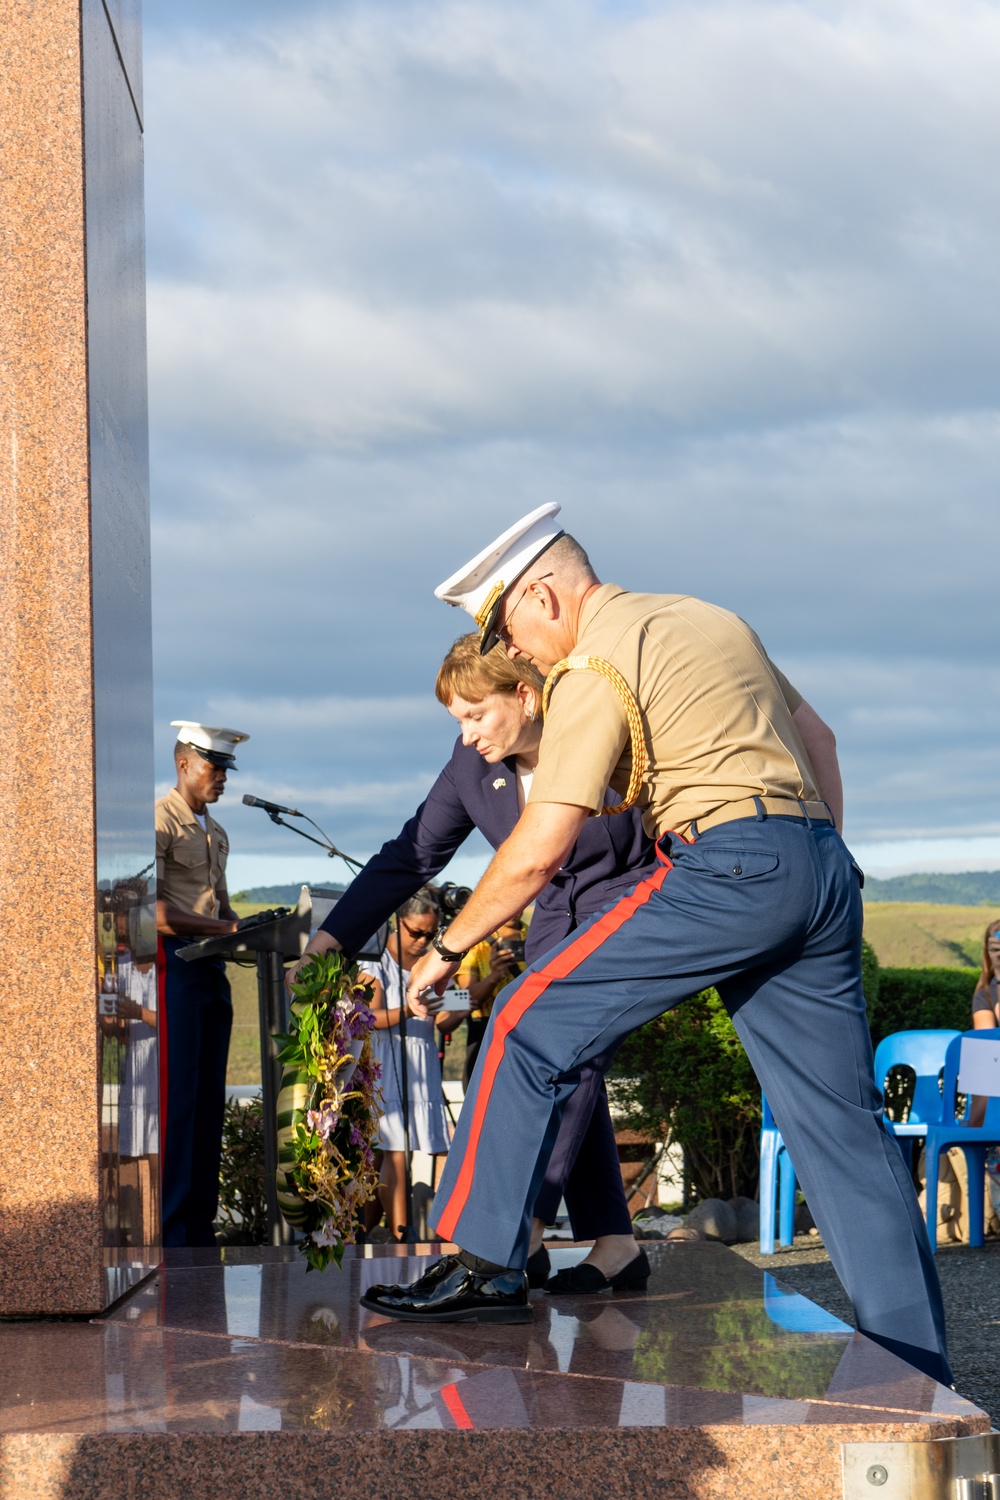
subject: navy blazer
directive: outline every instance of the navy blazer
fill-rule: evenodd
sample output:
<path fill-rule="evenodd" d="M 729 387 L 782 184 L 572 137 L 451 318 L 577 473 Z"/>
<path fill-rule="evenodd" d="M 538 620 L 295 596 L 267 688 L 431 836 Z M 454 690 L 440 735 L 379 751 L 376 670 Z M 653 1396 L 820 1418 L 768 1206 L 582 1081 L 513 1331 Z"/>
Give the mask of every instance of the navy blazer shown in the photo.
<path fill-rule="evenodd" d="M 495 849 L 509 836 L 519 818 L 516 765 L 513 756 L 495 765 L 486 763 L 473 746 L 464 746 L 459 738 L 449 762 L 412 818 L 365 866 L 322 924 L 350 955 L 357 951 L 377 928 L 413 894 L 442 871 L 474 828 L 478 828 Z M 633 887 L 656 862 L 654 844 L 645 834 L 637 808 L 620 815 L 593 817 L 587 821 L 564 866 L 538 896 L 526 944 L 526 958 L 531 962 L 572 931 L 578 923 Z"/>

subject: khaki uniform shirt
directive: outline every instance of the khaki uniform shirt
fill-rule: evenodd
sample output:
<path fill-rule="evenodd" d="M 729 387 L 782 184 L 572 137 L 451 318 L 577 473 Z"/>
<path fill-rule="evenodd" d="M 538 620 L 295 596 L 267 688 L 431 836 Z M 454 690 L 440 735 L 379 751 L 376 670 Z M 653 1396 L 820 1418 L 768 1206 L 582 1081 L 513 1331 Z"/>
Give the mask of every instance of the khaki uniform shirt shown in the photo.
<path fill-rule="evenodd" d="M 791 716 L 803 700 L 767 656 L 755 632 L 735 614 L 688 596 L 635 594 L 608 583 L 599 587 L 584 604 L 574 656 L 598 656 L 615 665 L 639 702 L 648 765 L 639 799 L 647 832 L 656 839 L 669 830 L 688 835 L 693 821 L 756 795 L 818 801 L 814 772 Z M 618 694 L 605 678 L 592 670 L 566 672 L 553 686 L 529 801 L 573 804 L 600 811 L 608 784 L 624 794 L 632 767 L 627 718 Z"/>
<path fill-rule="evenodd" d="M 206 826 L 203 830 L 192 809 L 174 787 L 155 804 L 155 825 L 158 898 L 172 905 L 205 917 L 218 918 L 220 907 L 229 905 L 225 874 L 229 843 L 225 830 L 206 811 Z"/>

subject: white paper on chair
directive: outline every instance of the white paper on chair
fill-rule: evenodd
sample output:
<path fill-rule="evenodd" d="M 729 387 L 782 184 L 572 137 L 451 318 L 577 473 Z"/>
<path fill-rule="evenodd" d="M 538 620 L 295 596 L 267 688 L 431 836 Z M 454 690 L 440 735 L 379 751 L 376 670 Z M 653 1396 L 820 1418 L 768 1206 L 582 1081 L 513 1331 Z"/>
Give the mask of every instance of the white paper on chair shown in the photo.
<path fill-rule="evenodd" d="M 1000 1096 L 1000 1042 L 992 1040 L 986 1042 L 963 1037 L 960 1054 L 959 1087 L 962 1093 L 991 1096 Z"/>

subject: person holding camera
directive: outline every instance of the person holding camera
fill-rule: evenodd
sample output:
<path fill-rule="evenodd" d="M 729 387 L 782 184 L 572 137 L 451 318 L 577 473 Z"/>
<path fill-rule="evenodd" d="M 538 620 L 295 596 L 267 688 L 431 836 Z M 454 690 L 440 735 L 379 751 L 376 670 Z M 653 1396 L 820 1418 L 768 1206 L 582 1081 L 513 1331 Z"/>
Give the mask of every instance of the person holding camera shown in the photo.
<path fill-rule="evenodd" d="M 456 976 L 456 987 L 468 990 L 470 1001 L 466 1049 L 462 1073 L 463 1091 L 468 1089 L 493 1004 L 500 991 L 525 969 L 525 927 L 520 917 L 515 917 L 506 923 L 489 939 L 475 945 L 467 954 Z"/>
<path fill-rule="evenodd" d="M 363 869 L 309 943 L 305 954 L 336 948 L 350 954 L 358 952 L 375 929 L 426 882 L 440 873 L 476 827 L 496 849 L 512 834 L 528 796 L 542 734 L 542 677 L 528 660 L 511 661 L 502 649 L 481 655 L 477 633 L 459 637 L 447 654 L 437 675 L 435 692 L 462 730 L 451 757 L 415 814 Z M 579 1082 L 564 1110 L 533 1211 L 528 1275 L 531 1285 L 559 1293 L 587 1293 L 643 1286 L 649 1275 L 649 1262 L 634 1240 L 603 1076 L 615 1053 L 609 1051 L 592 1057 L 579 1069 Z M 616 817 L 589 820 L 561 866 L 537 895 L 526 941 L 526 961 L 536 960 L 633 885 L 655 865 L 655 849 L 643 830 L 639 811 L 629 810 Z M 594 1242 L 584 1263 L 549 1279 L 549 1257 L 542 1243 L 544 1228 L 554 1221 L 564 1198 L 575 1240 Z M 426 1007 L 410 1005 L 411 1014 L 423 1016 Z"/>
<path fill-rule="evenodd" d="M 376 1148 L 381 1152 L 379 1195 L 390 1230 L 394 1235 L 408 1223 L 405 1178 L 406 1134 L 404 1130 L 402 1044 L 399 1025 L 409 972 L 437 935 L 441 913 L 431 890 L 422 890 L 405 902 L 395 916 L 384 954 L 377 962 L 365 961 L 359 966 L 376 980 L 371 1006 L 375 1014 L 374 1050 L 381 1067 L 383 1114 Z M 449 1146 L 448 1122 L 434 1031 L 450 1032 L 467 1013 L 445 1011 L 441 997 L 432 997 L 427 1018 L 408 1017 L 406 1028 L 406 1068 L 409 1109 L 409 1148 L 436 1156 L 446 1154 Z"/>

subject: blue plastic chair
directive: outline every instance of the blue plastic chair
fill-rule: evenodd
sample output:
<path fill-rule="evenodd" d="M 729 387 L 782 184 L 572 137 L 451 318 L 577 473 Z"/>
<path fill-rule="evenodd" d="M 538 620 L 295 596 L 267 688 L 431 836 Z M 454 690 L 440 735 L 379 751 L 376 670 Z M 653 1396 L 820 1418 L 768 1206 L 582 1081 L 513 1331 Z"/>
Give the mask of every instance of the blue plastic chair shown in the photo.
<path fill-rule="evenodd" d="M 913 1139 L 926 1136 L 928 1124 L 939 1124 L 942 1119 L 941 1076 L 948 1046 L 953 1039 L 962 1034 L 953 1029 L 899 1031 L 886 1037 L 878 1044 L 874 1059 L 874 1074 L 877 1085 L 882 1089 L 892 1068 L 903 1066 L 911 1068 L 916 1075 L 914 1093 L 907 1121 L 903 1123 L 886 1120 L 886 1125 L 899 1141 L 905 1159 L 910 1163 Z"/>
<path fill-rule="evenodd" d="M 794 1237 L 794 1220 L 796 1181 L 793 1164 L 775 1122 L 766 1096 L 762 1094 L 762 1122 L 760 1143 L 759 1213 L 760 1253 L 766 1255 L 775 1254 L 775 1228 L 776 1212 L 778 1219 L 778 1242 L 783 1245 L 792 1245 Z"/>
<path fill-rule="evenodd" d="M 926 1213 L 931 1249 L 936 1252 L 936 1236 L 939 1156 L 953 1146 L 960 1146 L 964 1151 L 967 1165 L 969 1245 L 975 1247 L 984 1245 L 985 1158 L 989 1147 L 1000 1145 L 1000 1094 L 987 1097 L 985 1118 L 982 1127 L 973 1127 L 965 1123 L 971 1111 L 972 1095 L 967 1093 L 965 1111 L 961 1119 L 955 1119 L 956 1095 L 961 1085 L 960 1066 L 963 1044 L 989 1046 L 1000 1056 L 1000 1029 L 990 1028 L 958 1034 L 949 1044 L 945 1055 L 944 1080 L 939 1123 L 929 1125 L 926 1134 Z"/>

